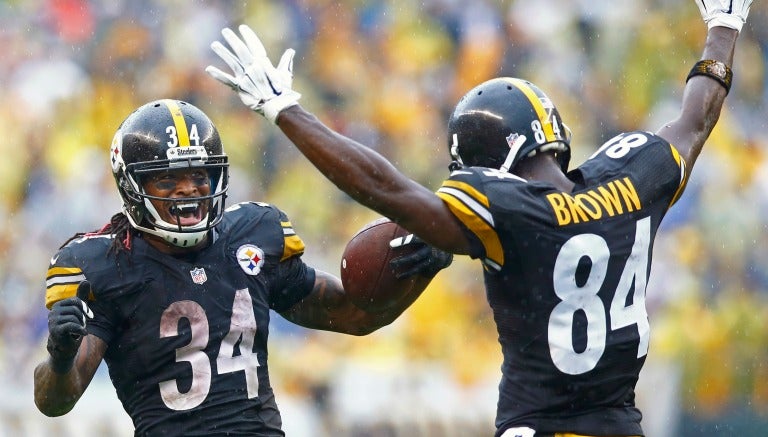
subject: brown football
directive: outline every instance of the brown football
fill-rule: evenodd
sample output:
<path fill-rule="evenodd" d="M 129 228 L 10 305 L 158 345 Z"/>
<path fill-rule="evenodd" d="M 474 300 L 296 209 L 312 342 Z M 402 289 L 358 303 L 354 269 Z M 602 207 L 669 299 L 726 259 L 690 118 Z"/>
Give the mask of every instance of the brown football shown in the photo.
<path fill-rule="evenodd" d="M 392 249 L 389 244 L 392 239 L 408 235 L 408 231 L 386 218 L 380 218 L 367 224 L 353 236 L 346 246 L 342 256 L 340 273 L 340 277 L 346 293 L 357 307 L 373 312 L 385 310 L 403 301 L 407 297 L 411 302 L 416 299 L 432 279 L 418 274 L 398 280 L 389 264 L 393 258 L 410 253 L 415 249 L 408 246 Z"/>

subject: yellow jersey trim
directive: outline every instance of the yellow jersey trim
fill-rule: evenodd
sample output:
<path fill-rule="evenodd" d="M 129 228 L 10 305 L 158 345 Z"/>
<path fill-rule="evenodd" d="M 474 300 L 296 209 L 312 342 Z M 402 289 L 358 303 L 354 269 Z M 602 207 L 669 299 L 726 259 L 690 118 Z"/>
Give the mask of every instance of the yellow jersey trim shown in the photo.
<path fill-rule="evenodd" d="M 500 267 L 504 265 L 504 255 L 501 243 L 495 230 L 487 221 L 482 218 L 483 212 L 479 213 L 471 208 L 454 194 L 443 188 L 452 188 L 460 191 L 479 203 L 488 206 L 487 198 L 479 193 L 473 188 L 467 184 L 455 181 L 446 181 L 437 194 L 447 205 L 453 214 L 469 229 L 476 235 L 483 245 L 488 259 Z M 491 215 L 486 209 L 485 214 Z"/>

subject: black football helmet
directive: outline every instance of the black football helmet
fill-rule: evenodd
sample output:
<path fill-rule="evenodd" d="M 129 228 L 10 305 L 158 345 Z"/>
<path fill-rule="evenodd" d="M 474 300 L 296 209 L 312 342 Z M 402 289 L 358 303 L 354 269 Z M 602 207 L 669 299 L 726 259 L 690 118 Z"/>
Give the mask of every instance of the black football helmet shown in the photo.
<path fill-rule="evenodd" d="M 186 102 L 168 99 L 151 102 L 139 107 L 122 122 L 113 138 L 110 154 L 112 169 L 123 204 L 123 210 L 134 228 L 161 237 L 171 244 L 181 247 L 193 247 L 203 239 L 208 231 L 222 220 L 228 185 L 228 158 L 225 153 L 217 130 L 210 119 L 198 108 Z M 183 168 L 201 168 L 206 170 L 210 179 L 211 193 L 206 196 L 174 200 L 150 196 L 144 191 L 143 182 L 157 173 Z M 196 225 L 182 226 L 178 211 L 196 206 L 208 212 Z M 174 203 L 171 212 L 177 215 L 177 225 L 164 221 L 152 203 L 151 198 Z"/>
<path fill-rule="evenodd" d="M 448 123 L 448 138 L 451 156 L 454 162 L 451 166 L 479 166 L 499 169 L 506 172 L 514 168 L 519 161 L 528 156 L 532 156 L 541 151 L 555 151 L 562 170 L 566 172 L 569 164 L 571 131 L 563 122 L 553 103 L 538 87 L 522 79 L 504 77 L 489 80 L 473 88 L 459 101 Z"/>

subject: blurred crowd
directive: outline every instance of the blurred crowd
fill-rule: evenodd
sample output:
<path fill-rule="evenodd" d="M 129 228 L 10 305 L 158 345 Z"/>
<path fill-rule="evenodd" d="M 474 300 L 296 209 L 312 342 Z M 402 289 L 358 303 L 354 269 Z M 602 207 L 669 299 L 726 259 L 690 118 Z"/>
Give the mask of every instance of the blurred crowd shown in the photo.
<path fill-rule="evenodd" d="M 208 47 L 223 27 L 247 23 L 260 35 L 274 61 L 288 47 L 296 49 L 294 88 L 303 94 L 301 103 L 333 128 L 383 153 L 407 174 L 435 190 L 447 175 L 446 121 L 458 98 L 474 85 L 495 75 L 528 78 L 547 92 L 574 133 L 572 165 L 578 165 L 604 141 L 623 130 L 655 130 L 678 111 L 685 76 L 702 51 L 706 28 L 691 0 L 346 0 L 160 1 L 138 0 L 0 0 L 0 132 L 0 303 L 0 407 L 0 436 L 29 426 L 24 421 L 41 419 L 31 402 L 32 368 L 45 356 L 46 322 L 44 279 L 50 255 L 75 232 L 99 229 L 120 206 L 108 162 L 108 148 L 117 125 L 137 106 L 158 98 L 178 98 L 198 105 L 216 122 L 233 166 L 228 204 L 251 199 L 276 204 L 288 214 L 307 247 L 306 260 L 320 268 L 337 274 L 343 245 L 360 226 L 377 217 L 335 189 L 275 130 L 204 72 L 204 66 L 221 62 Z M 738 44 L 733 85 L 719 122 L 697 164 L 685 194 L 668 215 L 658 237 L 648 296 L 653 339 L 648 365 L 659 385 L 638 389 L 651 435 L 683 435 L 690 430 L 727 429 L 768 423 L 768 177 L 767 93 L 768 3 L 756 1 Z M 289 435 L 444 436 L 491 435 L 501 358 L 477 263 L 461 257 L 437 277 L 422 298 L 393 325 L 361 339 L 295 327 L 274 314 L 270 340 L 270 369 Z M 106 372 L 98 373 L 93 392 L 110 385 Z M 657 409 L 662 391 L 671 409 Z"/>

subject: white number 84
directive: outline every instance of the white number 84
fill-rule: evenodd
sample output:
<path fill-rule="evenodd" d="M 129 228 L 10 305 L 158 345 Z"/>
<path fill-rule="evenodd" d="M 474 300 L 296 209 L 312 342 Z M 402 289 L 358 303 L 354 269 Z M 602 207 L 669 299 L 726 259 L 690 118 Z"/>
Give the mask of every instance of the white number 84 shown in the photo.
<path fill-rule="evenodd" d="M 595 367 L 605 351 L 607 331 L 606 312 L 602 301 L 597 295 L 605 280 L 610 254 L 607 244 L 603 238 L 594 234 L 581 234 L 571 238 L 562 246 L 555 263 L 553 277 L 554 291 L 561 300 L 555 307 L 550 315 L 548 330 L 548 342 L 553 363 L 562 372 L 573 375 L 584 374 Z M 638 358 L 645 356 L 648 351 L 650 330 L 645 303 L 645 291 L 647 279 L 650 242 L 650 216 L 638 221 L 632 251 L 626 263 L 609 308 L 611 331 L 636 324 L 639 333 Z M 580 309 L 587 317 L 587 346 L 582 352 L 576 352 L 572 338 L 574 316 Z M 584 284 L 580 286 L 576 283 L 576 273 L 580 260 L 587 256 L 592 263 L 589 275 Z M 634 292 L 631 305 L 625 303 L 634 282 Z"/>

